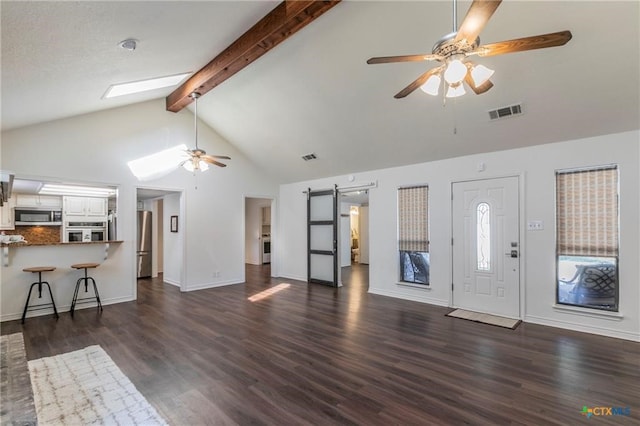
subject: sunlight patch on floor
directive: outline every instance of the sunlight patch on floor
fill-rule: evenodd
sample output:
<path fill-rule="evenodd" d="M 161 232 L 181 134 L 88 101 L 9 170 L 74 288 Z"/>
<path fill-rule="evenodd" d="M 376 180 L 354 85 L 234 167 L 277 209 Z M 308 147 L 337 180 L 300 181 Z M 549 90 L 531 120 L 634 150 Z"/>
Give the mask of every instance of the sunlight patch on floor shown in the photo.
<path fill-rule="evenodd" d="M 286 283 L 282 283 L 273 287 L 260 292 L 248 298 L 249 301 L 254 302 L 259 301 L 276 293 L 289 287 L 290 287 L 290 284 Z"/>

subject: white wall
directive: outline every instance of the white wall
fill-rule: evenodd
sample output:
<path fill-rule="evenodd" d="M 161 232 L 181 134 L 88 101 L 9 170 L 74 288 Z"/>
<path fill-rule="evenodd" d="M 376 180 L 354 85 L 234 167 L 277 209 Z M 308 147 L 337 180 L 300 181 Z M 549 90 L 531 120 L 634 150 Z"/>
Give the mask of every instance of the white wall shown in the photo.
<path fill-rule="evenodd" d="M 271 207 L 271 200 L 262 198 L 246 198 L 245 205 L 245 262 L 250 264 L 259 265 L 262 263 L 261 255 L 262 229 L 262 207 Z"/>
<path fill-rule="evenodd" d="M 280 186 L 280 223 L 287 223 L 281 230 L 279 271 L 282 277 L 306 280 L 306 243 L 305 239 L 306 201 L 302 191 L 307 188 L 327 188 L 335 183 L 346 186 L 378 180 L 378 187 L 369 190 L 370 247 L 370 292 L 389 296 L 447 306 L 451 299 L 451 183 L 457 181 L 521 175 L 521 245 L 522 249 L 521 282 L 523 298 L 521 317 L 526 321 L 640 341 L 640 277 L 639 184 L 639 158 L 640 132 L 634 131 L 533 147 L 477 155 L 355 174 L 357 182 L 349 182 L 347 175 Z M 612 163 L 618 163 L 620 175 L 620 308 L 621 318 L 582 312 L 573 312 L 555 308 L 555 221 L 554 178 L 556 169 L 584 167 Z M 430 189 L 431 257 L 431 285 L 427 290 L 398 284 L 399 271 L 397 249 L 397 187 L 427 183 Z M 526 220 L 544 220 L 544 231 L 526 232 Z M 481 162 L 485 164 L 485 170 L 479 173 L 476 166 Z"/>
<path fill-rule="evenodd" d="M 14 171 L 17 177 L 116 185 L 119 189 L 118 212 L 118 237 L 123 240 L 117 265 L 105 279 L 105 286 L 110 286 L 111 298 L 119 300 L 135 297 L 135 235 L 136 185 L 140 184 L 128 169 L 126 162 L 182 143 L 193 146 L 193 114 L 186 109 L 177 114 L 166 111 L 163 98 L 133 105 L 12 130 L 1 133 L 0 164 L 1 169 Z M 276 198 L 278 185 L 204 123 L 199 124 L 199 146 L 214 154 L 228 154 L 232 158 L 225 169 L 215 167 L 205 173 L 195 176 L 183 170 L 176 170 L 161 178 L 143 184 L 185 191 L 184 204 L 179 206 L 181 236 L 185 241 L 184 290 L 192 290 L 244 281 L 244 194 L 250 192 Z M 26 298 L 24 284 L 12 285 L 3 278 L 15 266 L 2 267 L 2 320 L 18 313 L 4 301 Z M 32 258 L 35 264 L 44 259 Z"/>
<path fill-rule="evenodd" d="M 351 231 L 350 216 L 350 203 L 341 202 L 339 208 L 339 239 L 340 237 L 339 245 L 340 267 L 351 266 L 351 240 L 350 235 Z"/>
<path fill-rule="evenodd" d="M 164 199 L 160 199 L 156 200 L 157 224 L 157 244 L 161 249 L 157 255 L 156 258 L 157 263 L 156 272 L 159 273 L 164 273 L 164 238 L 165 230 L 164 209 Z M 169 231 L 167 228 L 167 232 Z"/>
<path fill-rule="evenodd" d="M 359 234 L 360 238 L 359 243 L 359 254 L 360 256 L 359 263 L 364 264 L 369 264 L 369 206 L 360 206 L 359 211 L 359 216 L 358 220 L 359 226 Z"/>
<path fill-rule="evenodd" d="M 181 286 L 183 271 L 183 251 L 184 253 L 183 238 L 184 233 L 180 221 L 180 193 L 166 195 L 163 199 L 163 213 L 164 235 L 163 241 L 164 263 L 163 281 L 177 286 Z M 178 232 L 170 232 L 171 216 L 178 216 Z"/>

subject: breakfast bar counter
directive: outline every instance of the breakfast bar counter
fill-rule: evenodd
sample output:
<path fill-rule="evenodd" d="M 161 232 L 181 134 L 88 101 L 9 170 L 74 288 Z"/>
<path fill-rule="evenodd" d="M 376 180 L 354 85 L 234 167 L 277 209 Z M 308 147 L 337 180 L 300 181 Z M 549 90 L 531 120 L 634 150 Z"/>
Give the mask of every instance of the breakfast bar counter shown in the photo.
<path fill-rule="evenodd" d="M 103 244 L 118 243 L 122 243 L 122 240 L 107 240 L 105 241 L 101 241 L 79 242 L 57 242 L 35 243 L 24 242 L 8 243 L 4 243 L 0 244 L 1 247 L 12 247 L 45 246 L 73 245 Z"/>
<path fill-rule="evenodd" d="M 10 262 L 10 250 L 26 247 L 40 247 L 53 246 L 57 247 L 64 246 L 76 246 L 74 247 L 92 245 L 104 245 L 104 259 L 108 259 L 109 249 L 111 244 L 119 244 L 123 242 L 122 240 L 110 240 L 106 241 L 76 242 L 58 242 L 36 243 L 23 242 L 3 243 L 0 244 L 0 248 L 2 249 L 2 263 L 4 267 L 9 266 Z"/>
<path fill-rule="evenodd" d="M 56 267 L 53 271 L 47 272 L 45 281 L 50 283 L 58 312 L 64 312 L 70 310 L 77 280 L 83 275 L 72 267 L 77 264 L 93 263 L 99 265 L 91 274 L 99 284 L 102 304 L 106 305 L 135 299 L 135 274 L 132 250 L 133 244 L 129 241 L 114 240 L 94 242 L 56 242 L 52 243 L 38 242 L 34 243 L 24 242 L 5 243 L 0 245 L 3 259 L 0 277 L 1 282 L 0 289 L 1 293 L 0 302 L 0 321 L 15 320 L 21 317 L 30 286 L 35 277 L 23 270 L 35 267 Z M 52 314 L 51 308 L 29 314 L 29 316 Z"/>

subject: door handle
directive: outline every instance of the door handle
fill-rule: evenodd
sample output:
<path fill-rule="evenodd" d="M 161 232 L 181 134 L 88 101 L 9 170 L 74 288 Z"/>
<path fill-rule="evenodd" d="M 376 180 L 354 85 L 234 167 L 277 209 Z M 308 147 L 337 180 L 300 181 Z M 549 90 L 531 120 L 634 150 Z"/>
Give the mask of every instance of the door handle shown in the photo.
<path fill-rule="evenodd" d="M 505 256 L 508 256 L 512 258 L 518 258 L 518 251 L 516 250 L 511 250 L 510 252 L 506 253 L 505 252 Z"/>

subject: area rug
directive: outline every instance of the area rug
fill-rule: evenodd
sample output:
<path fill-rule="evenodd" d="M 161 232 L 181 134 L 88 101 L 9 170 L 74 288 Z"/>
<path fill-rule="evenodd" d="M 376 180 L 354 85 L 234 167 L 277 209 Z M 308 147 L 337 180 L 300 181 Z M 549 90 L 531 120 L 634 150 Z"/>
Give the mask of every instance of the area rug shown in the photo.
<path fill-rule="evenodd" d="M 454 317 L 481 323 L 512 329 L 515 329 L 521 322 L 521 320 L 513 319 L 504 317 L 481 313 L 459 309 L 454 310 L 445 315 L 447 316 Z"/>
<path fill-rule="evenodd" d="M 76 351 L 50 357 L 29 361 L 29 365 L 37 415 L 39 425 L 86 425 L 90 424 L 113 425 L 167 425 L 165 422 L 100 346 L 95 345 Z"/>
<path fill-rule="evenodd" d="M 0 336 L 0 425 L 36 425 L 36 414 L 27 361 L 24 342 L 22 332 L 8 335 Z"/>

